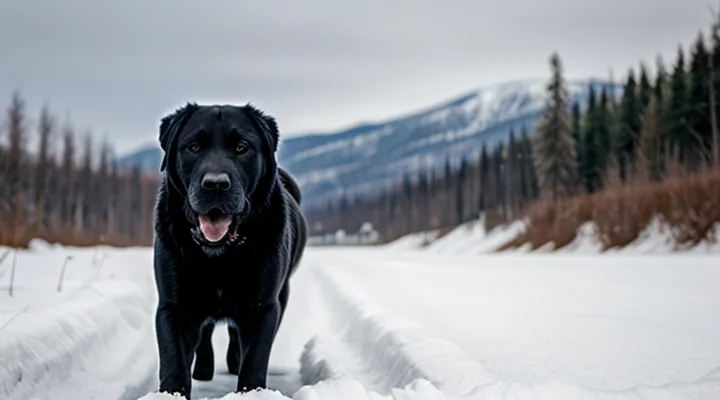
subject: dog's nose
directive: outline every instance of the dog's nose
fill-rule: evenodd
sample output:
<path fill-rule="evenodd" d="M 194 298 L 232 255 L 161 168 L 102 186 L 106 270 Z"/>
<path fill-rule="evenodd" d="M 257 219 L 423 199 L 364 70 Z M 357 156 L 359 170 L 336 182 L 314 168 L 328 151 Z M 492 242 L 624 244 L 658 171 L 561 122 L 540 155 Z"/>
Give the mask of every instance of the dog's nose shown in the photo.
<path fill-rule="evenodd" d="M 201 181 L 201 185 L 204 189 L 211 190 L 228 190 L 231 186 L 230 176 L 226 173 L 206 173 L 203 177 Z"/>

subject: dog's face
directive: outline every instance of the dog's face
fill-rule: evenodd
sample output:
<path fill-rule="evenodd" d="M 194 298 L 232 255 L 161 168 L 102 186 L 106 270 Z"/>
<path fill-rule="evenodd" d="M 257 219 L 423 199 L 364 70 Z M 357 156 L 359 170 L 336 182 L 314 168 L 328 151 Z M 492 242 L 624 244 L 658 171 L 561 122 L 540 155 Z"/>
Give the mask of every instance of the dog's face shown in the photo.
<path fill-rule="evenodd" d="M 192 227 L 191 232 L 195 240 L 208 255 L 220 255 L 239 240 L 238 228 L 252 211 L 254 202 L 262 201 L 269 180 L 275 177 L 275 163 L 274 154 L 277 137 L 277 130 L 274 120 L 250 106 L 241 107 L 229 106 L 188 106 L 162 121 L 166 129 L 176 129 L 169 138 L 166 134 L 166 169 L 180 182 L 174 182 L 185 194 L 185 214 Z M 161 126 L 161 145 L 163 141 L 163 130 Z M 185 118 L 183 126 L 178 118 Z"/>

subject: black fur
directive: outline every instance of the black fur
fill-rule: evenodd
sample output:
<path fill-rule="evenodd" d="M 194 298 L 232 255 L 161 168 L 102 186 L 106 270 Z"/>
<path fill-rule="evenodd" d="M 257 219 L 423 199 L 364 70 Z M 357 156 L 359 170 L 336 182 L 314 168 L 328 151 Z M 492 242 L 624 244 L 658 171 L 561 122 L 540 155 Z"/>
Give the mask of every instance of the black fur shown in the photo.
<path fill-rule="evenodd" d="M 191 365 L 195 354 L 194 378 L 208 380 L 213 376 L 213 354 L 210 340 L 215 323 L 224 320 L 229 322 L 230 344 L 226 358 L 230 372 L 239 374 L 237 391 L 245 391 L 265 387 L 271 346 L 288 302 L 290 277 L 302 257 L 306 241 L 306 223 L 299 209 L 300 191 L 291 176 L 277 166 L 275 156 L 279 137 L 275 120 L 252 106 L 202 106 L 188 104 L 162 119 L 159 140 L 165 152 L 162 169 L 164 173 L 156 205 L 154 263 L 159 302 L 156 314 L 157 339 L 160 358 L 160 391 L 182 394 L 189 399 L 191 392 Z M 218 242 L 205 241 L 198 228 L 198 217 L 213 212 L 233 216 L 230 231 Z M 231 184 L 226 190 L 211 190 L 199 184 L 204 175 L 215 172 L 228 174 Z M 238 140 L 247 144 L 247 152 L 236 151 Z"/>

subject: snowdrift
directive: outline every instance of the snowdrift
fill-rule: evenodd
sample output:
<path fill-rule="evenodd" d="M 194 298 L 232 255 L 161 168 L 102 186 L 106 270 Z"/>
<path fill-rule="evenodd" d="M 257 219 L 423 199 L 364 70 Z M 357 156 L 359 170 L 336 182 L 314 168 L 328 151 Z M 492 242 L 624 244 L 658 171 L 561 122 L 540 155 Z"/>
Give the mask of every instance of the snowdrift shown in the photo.
<path fill-rule="evenodd" d="M 435 234 L 417 233 L 408 235 L 381 247 L 391 251 L 420 251 L 432 253 L 457 254 L 518 253 L 543 253 L 552 252 L 568 254 L 597 254 L 601 253 L 634 254 L 662 254 L 677 253 L 720 254 L 720 227 L 713 242 L 704 242 L 694 247 L 683 247 L 674 240 L 669 227 L 656 217 L 640 234 L 637 238 L 623 248 L 613 248 L 603 251 L 603 245 L 598 235 L 596 226 L 591 222 L 587 222 L 582 225 L 573 241 L 567 245 L 556 249 L 554 243 L 550 242 L 533 251 L 528 243 L 517 248 L 501 249 L 507 244 L 524 232 L 524 221 L 518 221 L 486 230 L 482 219 L 460 225 L 447 234 L 433 241 L 426 241 L 425 237 L 434 237 Z"/>

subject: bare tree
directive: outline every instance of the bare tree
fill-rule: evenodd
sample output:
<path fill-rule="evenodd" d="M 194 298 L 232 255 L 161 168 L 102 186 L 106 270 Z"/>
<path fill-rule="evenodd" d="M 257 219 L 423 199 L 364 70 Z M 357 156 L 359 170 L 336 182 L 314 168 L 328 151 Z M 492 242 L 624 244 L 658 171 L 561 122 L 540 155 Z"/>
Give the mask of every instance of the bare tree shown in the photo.
<path fill-rule="evenodd" d="M 74 132 L 73 127 L 68 123 L 65 124 L 63 135 L 63 145 L 61 171 L 60 177 L 61 183 L 60 189 L 62 230 L 67 234 L 73 234 L 69 231 L 74 229 L 74 218 L 77 206 L 76 199 L 75 185 L 76 179 L 76 152 Z"/>
<path fill-rule="evenodd" d="M 53 132 L 55 128 L 55 120 L 51 115 L 48 107 L 44 106 L 41 111 L 38 127 L 39 139 L 39 145 L 35 170 L 35 234 L 38 235 L 48 228 L 48 222 L 45 214 L 48 195 L 50 169 L 52 164 L 51 155 L 52 154 L 51 143 Z"/>
<path fill-rule="evenodd" d="M 6 199 L 9 203 L 8 211 L 13 220 L 11 229 L 12 245 L 18 245 L 21 239 L 24 217 L 23 213 L 24 193 L 22 193 L 22 174 L 23 158 L 25 150 L 27 131 L 26 127 L 25 102 L 17 91 L 13 96 L 7 112 L 9 143 L 8 149 L 6 171 L 8 191 Z"/>

